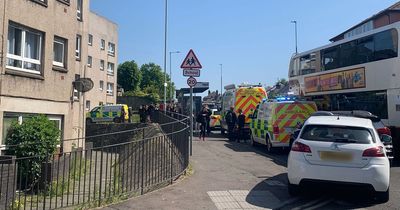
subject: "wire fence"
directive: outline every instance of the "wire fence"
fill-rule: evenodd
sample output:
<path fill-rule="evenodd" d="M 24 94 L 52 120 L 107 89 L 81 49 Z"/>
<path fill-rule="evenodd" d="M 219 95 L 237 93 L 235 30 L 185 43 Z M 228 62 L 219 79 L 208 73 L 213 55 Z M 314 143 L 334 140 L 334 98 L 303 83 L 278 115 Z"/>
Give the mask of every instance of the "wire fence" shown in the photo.
<path fill-rule="evenodd" d="M 83 208 L 97 207 L 121 199 L 146 193 L 170 184 L 185 171 L 189 163 L 189 140 L 188 117 L 175 113 L 169 113 L 155 112 L 152 119 L 153 123 L 145 127 L 89 137 L 84 138 L 86 144 L 85 148 L 72 148 L 71 151 L 57 154 L 49 154 L 45 157 L 34 156 L 28 157 L 0 156 L 0 209 L 55 209 L 76 206 Z M 67 141 L 75 141 L 71 139 Z"/>

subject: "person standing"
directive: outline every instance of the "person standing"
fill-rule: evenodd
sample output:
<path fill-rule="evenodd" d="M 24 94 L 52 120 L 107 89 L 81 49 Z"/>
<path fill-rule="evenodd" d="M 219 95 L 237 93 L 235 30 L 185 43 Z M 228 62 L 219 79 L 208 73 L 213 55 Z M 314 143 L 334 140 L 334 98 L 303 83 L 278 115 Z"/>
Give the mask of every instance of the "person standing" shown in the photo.
<path fill-rule="evenodd" d="M 210 109 L 209 109 L 207 105 L 205 105 L 205 109 L 207 110 L 206 121 L 207 135 L 209 136 L 211 132 L 210 121 L 212 113 Z"/>
<path fill-rule="evenodd" d="M 247 140 L 244 137 L 244 130 L 245 120 L 246 116 L 243 113 L 241 109 L 238 110 L 239 114 L 237 122 L 238 121 L 237 125 L 238 123 L 238 131 L 237 142 L 241 142 L 240 141 L 242 138 L 245 142 Z"/>
<path fill-rule="evenodd" d="M 228 128 L 228 137 L 229 141 L 233 141 L 234 139 L 234 130 L 236 125 L 237 119 L 237 117 L 234 111 L 234 106 L 230 107 L 230 110 L 228 110 L 225 116 L 225 120 L 227 124 Z"/>
<path fill-rule="evenodd" d="M 205 140 L 206 131 L 207 121 L 206 123 L 207 115 L 208 113 L 206 108 L 204 106 L 202 110 L 203 111 L 200 111 L 196 118 L 196 120 L 200 125 L 200 129 L 199 140 L 203 139 L 204 142 Z"/>

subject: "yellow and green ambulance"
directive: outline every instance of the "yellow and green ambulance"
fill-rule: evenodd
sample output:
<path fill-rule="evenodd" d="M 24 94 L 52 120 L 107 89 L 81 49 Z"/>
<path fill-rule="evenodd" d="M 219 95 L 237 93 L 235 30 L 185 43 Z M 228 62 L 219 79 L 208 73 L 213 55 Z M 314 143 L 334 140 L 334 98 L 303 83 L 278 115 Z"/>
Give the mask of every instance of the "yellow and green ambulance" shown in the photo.
<path fill-rule="evenodd" d="M 128 106 L 125 104 L 118 104 L 114 105 L 103 105 L 94 107 L 91 111 L 86 114 L 86 124 L 96 123 L 109 122 L 119 123 L 128 121 L 129 119 L 129 113 Z"/>

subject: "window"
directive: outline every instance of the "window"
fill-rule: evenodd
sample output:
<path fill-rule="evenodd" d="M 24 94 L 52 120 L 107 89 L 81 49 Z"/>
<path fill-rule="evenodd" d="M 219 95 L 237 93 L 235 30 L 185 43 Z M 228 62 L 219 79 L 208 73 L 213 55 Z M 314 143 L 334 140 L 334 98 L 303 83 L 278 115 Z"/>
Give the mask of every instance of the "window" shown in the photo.
<path fill-rule="evenodd" d="M 76 52 L 75 56 L 77 60 L 80 60 L 81 56 L 81 37 L 82 36 L 78 35 L 76 37 Z"/>
<path fill-rule="evenodd" d="M 102 70 L 104 70 L 105 62 L 104 60 L 100 60 L 100 70 L 104 71 Z"/>
<path fill-rule="evenodd" d="M 103 91 L 104 87 L 104 81 L 100 80 L 99 85 L 99 90 L 102 91 Z"/>
<path fill-rule="evenodd" d="M 47 0 L 30 0 L 32 1 L 47 7 Z"/>
<path fill-rule="evenodd" d="M 316 53 L 313 53 L 300 57 L 300 70 L 302 75 L 308 74 L 316 72 Z"/>
<path fill-rule="evenodd" d="M 7 55 L 7 61 L 6 66 L 10 69 L 22 71 L 35 74 L 41 74 L 41 64 L 43 45 L 42 47 L 43 33 L 30 29 L 23 27 L 18 26 L 10 23 L 8 30 Z"/>
<path fill-rule="evenodd" d="M 108 62 L 107 74 L 112 75 L 114 74 L 114 63 Z"/>
<path fill-rule="evenodd" d="M 110 42 L 108 44 L 108 54 L 114 56 L 115 54 L 115 44 Z"/>
<path fill-rule="evenodd" d="M 89 34 L 88 37 L 88 45 L 92 46 L 93 44 L 93 35 Z"/>
<path fill-rule="evenodd" d="M 339 52 L 340 46 L 335 46 L 333 47 L 332 47 L 322 51 L 322 61 L 324 68 L 323 70 L 329 70 L 337 68 L 339 68 Z"/>
<path fill-rule="evenodd" d="M 77 0 L 77 19 L 81 21 L 82 21 L 83 16 L 82 14 L 83 10 L 82 12 L 83 4 L 83 0 Z"/>
<path fill-rule="evenodd" d="M 90 102 L 91 101 L 87 100 L 85 106 L 86 110 L 89 111 L 90 109 Z"/>
<path fill-rule="evenodd" d="M 309 141 L 332 142 L 350 143 L 363 144 L 369 144 L 374 140 L 371 134 L 372 133 L 369 129 L 360 127 L 343 126 L 325 125 L 306 125 L 303 130 L 300 138 Z"/>
<path fill-rule="evenodd" d="M 114 87 L 113 83 L 107 83 L 107 95 L 111 95 L 112 96 L 114 91 Z"/>
<path fill-rule="evenodd" d="M 59 67 L 66 68 L 67 52 L 67 40 L 59 37 L 55 37 L 54 39 L 53 48 L 53 65 Z"/>
<path fill-rule="evenodd" d="M 105 49 L 105 40 L 103 39 L 101 39 L 100 49 L 103 50 Z"/>
<path fill-rule="evenodd" d="M 80 94 L 77 89 L 74 88 L 73 93 L 73 100 L 75 101 L 79 101 Z M 76 74 L 75 75 L 75 80 L 76 80 L 80 79 L 80 75 Z"/>
<path fill-rule="evenodd" d="M 382 60 L 385 59 L 393 58 L 398 56 L 398 33 L 396 29 L 390 29 L 376 34 L 364 37 L 329 48 L 321 51 L 321 62 L 323 70 L 329 70 L 359 64 Z"/>
<path fill-rule="evenodd" d="M 104 104 L 101 100 L 99 103 L 100 107 L 101 106 Z"/>
<path fill-rule="evenodd" d="M 88 56 L 87 65 L 88 67 L 92 67 L 92 56 Z"/>

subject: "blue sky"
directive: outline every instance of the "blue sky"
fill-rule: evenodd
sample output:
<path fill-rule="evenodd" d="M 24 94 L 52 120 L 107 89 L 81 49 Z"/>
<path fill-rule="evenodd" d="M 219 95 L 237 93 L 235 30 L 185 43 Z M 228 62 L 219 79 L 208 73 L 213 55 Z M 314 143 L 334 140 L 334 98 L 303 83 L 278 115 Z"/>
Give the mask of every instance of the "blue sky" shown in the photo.
<path fill-rule="evenodd" d="M 312 49 L 329 43 L 329 39 L 361 21 L 394 4 L 397 0 L 336 0 L 332 1 L 310 0 L 181 0 L 169 0 L 168 37 L 168 43 L 167 52 L 179 50 L 181 54 L 173 54 L 172 61 L 172 76 L 177 88 L 186 87 L 186 79 L 182 75 L 182 71 L 179 67 L 189 49 L 193 49 L 202 64 L 201 76 L 197 81 L 209 81 L 211 90 L 220 89 L 220 68 L 219 64 L 223 64 L 223 85 L 246 82 L 254 84 L 261 83 L 271 85 L 279 78 L 287 78 L 289 59 L 295 50 L 294 39 L 294 25 L 290 23 L 292 19 L 298 21 L 298 48 L 300 52 Z M 91 0 L 91 10 L 106 17 L 119 25 L 119 62 L 134 60 L 140 65 L 149 62 L 153 62 L 163 67 L 164 43 L 164 0 Z M 166 72 L 170 72 L 168 63 Z"/>

